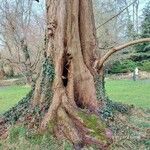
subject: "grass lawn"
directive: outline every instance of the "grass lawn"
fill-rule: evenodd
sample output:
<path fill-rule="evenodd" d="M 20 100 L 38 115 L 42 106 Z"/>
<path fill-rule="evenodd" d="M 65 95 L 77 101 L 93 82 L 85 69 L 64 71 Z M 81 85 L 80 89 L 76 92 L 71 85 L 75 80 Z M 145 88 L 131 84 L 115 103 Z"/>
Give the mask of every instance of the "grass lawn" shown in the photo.
<path fill-rule="evenodd" d="M 110 79 L 106 80 L 106 90 L 107 94 L 112 100 L 128 104 L 132 104 L 138 107 L 149 108 L 150 108 L 150 80 L 139 80 L 135 82 L 136 81 L 128 80 L 108 80 Z"/>
<path fill-rule="evenodd" d="M 30 88 L 31 87 L 23 86 L 17 85 L 19 86 L 12 86 L 0 87 L 0 113 L 2 113 L 7 110 L 13 106 L 22 98 L 29 92 Z"/>
<path fill-rule="evenodd" d="M 108 95 L 112 100 L 128 104 L 133 104 L 138 107 L 149 108 L 150 108 L 150 80 L 140 80 L 135 82 L 131 80 L 106 80 L 106 90 Z M 23 86 L 9 86 L 7 87 L 0 87 L 0 113 L 2 113 L 7 110 L 13 106 L 23 97 L 29 92 L 30 88 L 31 87 Z"/>

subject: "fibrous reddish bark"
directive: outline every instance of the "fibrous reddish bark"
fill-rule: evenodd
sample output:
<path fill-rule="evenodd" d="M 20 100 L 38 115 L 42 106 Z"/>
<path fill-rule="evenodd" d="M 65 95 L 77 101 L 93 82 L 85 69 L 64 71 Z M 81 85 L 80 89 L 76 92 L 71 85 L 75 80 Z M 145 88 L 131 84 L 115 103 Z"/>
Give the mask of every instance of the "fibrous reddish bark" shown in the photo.
<path fill-rule="evenodd" d="M 96 72 L 93 68 L 96 57 L 95 52 L 97 44 L 96 42 L 95 31 L 94 19 L 92 8 L 92 1 L 90 0 L 82 1 L 84 0 L 46 0 L 47 22 L 47 34 L 48 40 L 46 52 L 47 58 L 52 58 L 53 60 L 55 71 L 55 77 L 52 86 L 53 96 L 51 104 L 47 113 L 43 119 L 41 125 L 41 129 L 45 129 L 51 122 L 55 122 L 54 132 L 57 137 L 64 137 L 70 140 L 77 147 L 82 144 L 96 144 L 104 148 L 105 143 L 103 143 L 98 139 L 94 137 L 90 136 L 91 131 L 86 126 L 82 118 L 79 113 L 83 108 L 96 115 L 99 108 L 99 104 L 97 100 L 94 79 L 96 75 Z M 42 79 L 42 73 L 37 81 L 33 101 L 33 105 L 39 105 L 44 100 L 42 97 L 42 89 L 40 86 Z M 103 129 L 102 132 L 106 132 Z"/>
<path fill-rule="evenodd" d="M 99 148 L 105 149 L 107 142 L 108 138 L 105 129 L 101 128 L 99 134 L 103 135 L 105 140 L 102 142 L 100 139 L 93 136 L 93 130 L 89 129 L 90 128 L 80 114 L 83 114 L 91 116 L 93 114 L 97 115 L 100 104 L 97 97 L 95 79 L 97 78 L 97 74 L 102 77 L 103 77 L 103 65 L 104 63 L 110 55 L 119 50 L 130 45 L 137 43 L 137 41 L 130 43 L 124 45 L 111 50 L 99 60 L 97 59 L 96 54 L 97 45 L 96 36 L 92 6 L 92 0 L 46 0 L 47 26 L 47 38 L 46 59 L 52 58 L 54 66 L 55 72 L 55 76 L 54 80 L 52 84 L 49 82 L 48 75 L 43 77 L 43 68 L 41 74 L 36 84 L 33 101 L 32 102 L 33 105 L 39 105 L 47 99 L 45 94 L 52 91 L 53 93 L 52 101 L 46 114 L 41 124 L 41 130 L 45 129 L 53 124 L 53 131 L 56 136 L 60 138 L 64 137 L 71 141 L 75 146 L 76 149 L 80 149 L 81 145 L 88 144 L 95 144 L 99 146 Z M 41 87 L 41 82 L 44 82 L 46 92 L 43 92 L 43 87 Z M 86 108 L 86 112 L 82 110 Z M 98 79 L 103 80 L 103 78 Z"/>
<path fill-rule="evenodd" d="M 72 87 L 72 97 L 76 103 L 78 105 L 93 109 L 98 108 L 98 104 L 96 100 L 96 93 L 94 85 L 94 75 L 93 65 L 96 58 L 95 55 L 96 43 L 94 22 L 93 19 L 92 5 L 91 0 L 87 1 L 81 1 L 77 0 L 77 1 L 72 0 L 68 1 L 64 0 L 60 1 L 61 0 L 47 0 L 47 5 L 48 39 L 48 43 L 47 56 L 53 58 L 55 69 L 55 79 L 53 85 L 53 89 L 57 90 L 59 88 L 69 89 L 69 94 L 71 93 L 70 88 L 70 79 L 69 74 L 71 71 L 72 81 L 71 83 Z M 38 94 L 40 93 L 39 84 L 36 88 Z M 89 18 L 86 17 L 88 14 Z M 57 92 L 55 90 L 54 94 Z M 37 84 L 40 82 L 39 80 Z"/>

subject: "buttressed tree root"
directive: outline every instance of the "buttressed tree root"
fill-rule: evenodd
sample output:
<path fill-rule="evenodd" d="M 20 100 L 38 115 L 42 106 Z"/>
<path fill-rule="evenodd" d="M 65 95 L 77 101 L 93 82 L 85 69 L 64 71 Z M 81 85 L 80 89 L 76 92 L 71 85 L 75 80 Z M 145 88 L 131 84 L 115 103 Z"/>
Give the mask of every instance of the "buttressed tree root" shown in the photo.
<path fill-rule="evenodd" d="M 53 93 L 52 100 L 48 111 L 44 117 L 41 124 L 41 130 L 49 129 L 53 132 L 56 137 L 61 138 L 66 138 L 71 141 L 74 145 L 75 149 L 81 149 L 84 145 L 89 144 L 95 144 L 101 149 L 106 149 L 110 143 L 112 137 L 110 132 L 98 116 L 98 110 L 100 109 L 101 105 L 97 98 L 96 93 L 96 86 L 94 81 L 96 77 L 102 74 L 103 70 L 103 65 L 107 58 L 115 52 L 121 49 L 136 43 L 142 42 L 149 41 L 149 39 L 142 40 L 129 43 L 111 50 L 98 60 L 96 54 L 97 44 L 95 26 L 94 21 L 94 17 L 92 7 L 92 0 L 46 0 L 47 27 L 46 60 L 51 58 L 54 66 L 55 73 L 55 77 L 52 84 L 45 79 L 43 79 L 42 73 L 37 81 L 35 89 L 34 96 L 32 104 L 35 106 L 46 100 L 51 100 L 46 98 L 46 94 L 52 92 Z M 43 81 L 47 92 L 43 94 L 41 84 Z"/>
<path fill-rule="evenodd" d="M 97 93 L 95 79 L 97 78 L 102 79 L 103 73 L 103 65 L 112 54 L 128 46 L 142 42 L 150 42 L 149 38 L 134 41 L 112 49 L 99 59 L 96 55 L 97 44 L 94 17 L 92 7 L 92 0 L 46 0 L 47 27 L 45 51 L 45 62 L 42 67 L 40 75 L 36 82 L 34 91 L 32 96 L 31 103 L 33 107 L 37 106 L 41 107 L 44 102 L 50 104 L 48 111 L 43 118 L 40 127 L 40 131 L 49 130 L 58 138 L 65 138 L 71 141 L 74 145 L 75 149 L 81 149 L 85 145 L 90 145 L 95 144 L 100 149 L 107 149 L 112 141 L 112 134 L 98 115 L 98 111 L 101 107 L 101 100 Z"/>
<path fill-rule="evenodd" d="M 74 145 L 76 149 L 80 149 L 82 147 L 87 144 L 96 144 L 100 148 L 105 149 L 108 145 L 109 138 L 107 135 L 108 130 L 104 124 L 98 116 L 98 112 L 100 105 L 97 99 L 96 95 L 96 91 L 94 79 L 97 75 L 97 72 L 93 69 L 93 65 L 96 59 L 95 53 L 97 45 L 95 34 L 95 27 L 93 17 L 92 3 L 91 0 L 84 1 L 78 0 L 46 0 L 47 16 L 47 46 L 46 53 L 47 58 L 52 58 L 55 72 L 55 77 L 52 84 L 47 86 L 47 88 L 51 86 L 51 90 L 46 92 L 51 92 L 52 90 L 53 95 L 51 104 L 48 111 L 44 117 L 41 126 L 41 130 L 47 129 L 52 130 L 55 136 L 59 138 L 66 138 L 71 141 Z M 33 106 L 40 105 L 40 103 L 44 101 L 42 94 L 42 87 L 40 87 L 42 80 L 43 82 L 42 72 L 41 75 L 37 81 L 34 94 L 33 103 L 32 101 Z"/>

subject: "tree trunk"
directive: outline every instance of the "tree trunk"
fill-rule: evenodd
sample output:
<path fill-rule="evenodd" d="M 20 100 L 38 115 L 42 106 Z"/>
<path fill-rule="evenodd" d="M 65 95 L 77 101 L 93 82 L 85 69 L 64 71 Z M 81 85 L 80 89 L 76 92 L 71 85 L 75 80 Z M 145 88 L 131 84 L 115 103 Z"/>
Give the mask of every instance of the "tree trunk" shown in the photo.
<path fill-rule="evenodd" d="M 49 62 L 53 62 L 55 72 L 55 76 L 53 82 L 52 81 L 47 73 L 45 75 L 45 70 L 43 66 L 40 76 L 36 83 L 34 95 L 32 102 L 33 105 L 40 105 L 44 102 L 52 98 L 49 109 L 42 121 L 41 125 L 41 129 L 45 129 L 45 128 L 50 126 L 50 124 L 55 123 L 53 129 L 55 135 L 60 138 L 64 137 L 70 140 L 74 144 L 77 150 L 83 144 L 96 144 L 101 148 L 107 145 L 107 138 L 105 135 L 105 127 L 103 126 L 100 130 L 98 134 L 103 136 L 103 138 L 97 138 L 90 133 L 94 132 L 95 133 L 94 129 L 86 125 L 86 120 L 88 120 L 86 116 L 90 116 L 92 119 L 92 114 L 99 120 L 97 117 L 98 111 L 100 104 L 97 98 L 95 84 L 95 78 L 97 74 L 93 67 L 96 59 L 95 52 L 97 45 L 96 38 L 93 12 L 92 7 L 92 0 L 46 0 L 47 26 L 47 37 L 46 60 Z M 47 98 L 47 95 L 52 91 L 53 95 Z M 102 126 L 101 122 L 98 126 Z M 99 122 L 98 120 L 96 126 L 97 126 Z M 85 109 L 87 110 L 85 113 Z"/>

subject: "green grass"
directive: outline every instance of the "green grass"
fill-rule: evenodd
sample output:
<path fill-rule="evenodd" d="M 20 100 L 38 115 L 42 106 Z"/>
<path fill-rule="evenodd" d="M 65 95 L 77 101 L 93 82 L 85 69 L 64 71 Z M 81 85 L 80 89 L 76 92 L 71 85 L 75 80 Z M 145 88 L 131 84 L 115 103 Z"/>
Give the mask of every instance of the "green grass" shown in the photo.
<path fill-rule="evenodd" d="M 106 90 L 109 97 L 115 101 L 116 101 L 128 104 L 132 104 L 138 107 L 149 108 L 150 108 L 150 80 L 140 80 L 135 82 L 131 80 L 106 80 Z M 23 97 L 29 92 L 30 88 L 31 87 L 24 86 L 20 86 L 12 86 L 4 87 L 0 87 L 0 113 L 2 113 L 4 112 L 13 106 Z"/>
<path fill-rule="evenodd" d="M 31 88 L 27 86 L 23 86 L 17 85 L 19 86 L 12 86 L 4 87 L 0 87 L 0 113 L 2 113 L 6 111 L 10 108 L 12 107 L 28 93 L 30 89 Z"/>
<path fill-rule="evenodd" d="M 106 80 L 106 90 L 107 94 L 111 99 L 115 101 L 124 103 L 128 104 L 132 104 L 138 107 L 149 108 L 150 108 L 150 80 L 140 80 L 136 81 L 128 80 Z"/>

